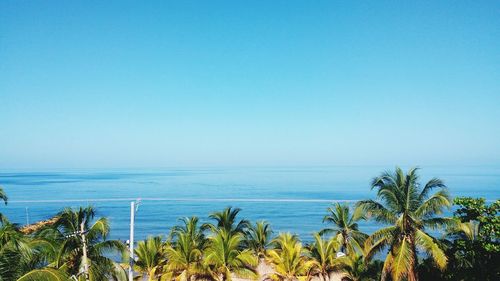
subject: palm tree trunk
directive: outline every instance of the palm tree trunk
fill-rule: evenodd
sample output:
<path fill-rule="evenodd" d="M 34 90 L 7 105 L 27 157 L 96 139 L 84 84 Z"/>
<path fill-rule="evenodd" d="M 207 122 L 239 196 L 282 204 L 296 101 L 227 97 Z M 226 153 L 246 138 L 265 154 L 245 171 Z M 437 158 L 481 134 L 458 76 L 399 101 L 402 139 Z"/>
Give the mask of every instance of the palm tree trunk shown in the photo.
<path fill-rule="evenodd" d="M 408 281 L 418 281 L 418 279 L 415 268 L 413 267 L 408 273 Z"/>
<path fill-rule="evenodd" d="M 325 275 L 324 273 L 324 277 L 325 281 L 330 281 L 330 275 L 328 271 Z"/>
<path fill-rule="evenodd" d="M 413 255 L 413 260 L 410 271 L 408 273 L 408 281 L 418 281 L 417 264 L 417 252 L 413 236 L 412 235 L 409 237 L 409 241 L 412 249 Z"/>
<path fill-rule="evenodd" d="M 325 281 L 325 279 L 323 273 L 319 273 L 318 276 L 319 280 L 321 281 Z"/>

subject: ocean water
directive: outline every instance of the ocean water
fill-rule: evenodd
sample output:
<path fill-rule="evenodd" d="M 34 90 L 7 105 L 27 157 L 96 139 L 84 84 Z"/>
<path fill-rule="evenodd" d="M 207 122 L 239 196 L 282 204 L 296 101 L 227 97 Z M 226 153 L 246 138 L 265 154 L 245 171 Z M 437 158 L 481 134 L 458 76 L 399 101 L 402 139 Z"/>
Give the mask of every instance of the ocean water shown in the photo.
<path fill-rule="evenodd" d="M 290 232 L 298 234 L 306 241 L 310 240 L 312 234 L 327 226 L 321 222 L 328 207 L 335 201 L 354 202 L 361 199 L 374 198 L 374 192 L 370 190 L 370 180 L 384 170 L 394 168 L 373 166 L 361 167 L 357 166 L 339 167 L 264 168 L 171 169 L 155 170 L 82 170 L 48 171 L 12 171 L 0 173 L 0 184 L 9 196 L 8 206 L 0 206 L 0 211 L 12 221 L 21 224 L 50 218 L 63 208 L 92 205 L 97 208 L 98 216 L 107 216 L 111 224 L 111 238 L 125 240 L 129 237 L 129 225 L 130 201 L 141 198 L 141 202 L 136 215 L 136 237 L 142 240 L 149 235 L 166 235 L 179 218 L 196 215 L 206 222 L 209 214 L 229 206 L 241 208 L 240 216 L 252 220 L 266 220 L 271 223 L 275 232 Z M 453 196 L 484 197 L 489 200 L 500 199 L 500 167 L 490 166 L 446 167 L 442 166 L 423 167 L 420 171 L 422 182 L 436 176 L 444 180 Z M 380 226 L 372 222 L 362 222 L 361 229 L 369 234 Z"/>

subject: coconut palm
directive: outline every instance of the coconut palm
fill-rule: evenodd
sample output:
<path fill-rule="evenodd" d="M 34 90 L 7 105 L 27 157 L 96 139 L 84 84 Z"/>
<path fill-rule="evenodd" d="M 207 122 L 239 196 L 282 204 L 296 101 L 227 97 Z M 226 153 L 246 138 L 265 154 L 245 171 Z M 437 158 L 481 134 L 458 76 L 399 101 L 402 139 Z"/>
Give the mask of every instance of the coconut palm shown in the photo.
<path fill-rule="evenodd" d="M 5 205 L 7 205 L 8 201 L 8 198 L 2 187 L 0 185 L 0 199 L 3 200 Z"/>
<path fill-rule="evenodd" d="M 8 198 L 2 187 L 0 185 L 0 200 L 3 200 L 5 205 L 7 205 L 8 202 Z M 0 211 L 0 221 L 2 221 L 6 220 L 6 219 Z"/>
<path fill-rule="evenodd" d="M 193 217 L 187 217 L 180 219 L 183 225 L 177 225 L 172 228 L 171 234 L 171 238 L 175 240 L 177 236 L 181 235 L 185 235 L 189 236 L 192 241 L 198 246 L 202 248 L 205 242 L 206 242 L 206 238 L 204 232 L 208 225 L 203 225 L 199 226 L 199 218 L 195 216 Z"/>
<path fill-rule="evenodd" d="M 0 232 L 0 280 L 14 280 L 33 270 L 39 269 L 48 265 L 49 261 L 55 256 L 56 249 L 50 242 L 40 237 L 35 237 L 24 235 L 20 230 L 17 225 L 5 221 L 1 223 Z"/>
<path fill-rule="evenodd" d="M 456 224 L 451 227 L 447 230 L 446 235 L 452 237 L 453 239 L 457 239 L 458 238 L 464 240 L 473 241 L 477 240 L 479 233 L 479 222 L 473 221 L 463 222 L 457 221 Z"/>
<path fill-rule="evenodd" d="M 313 268 L 314 274 L 318 275 L 321 281 L 329 281 L 329 277 L 331 272 L 334 268 L 334 263 L 336 258 L 336 254 L 339 247 L 339 243 L 335 239 L 323 240 L 319 234 L 314 234 L 314 242 L 310 245 L 309 249 L 310 255 L 313 261 L 314 269 Z"/>
<path fill-rule="evenodd" d="M 46 268 L 36 269 L 31 271 L 20 277 L 17 281 L 67 281 L 71 280 L 64 271 L 53 268 L 47 267 Z"/>
<path fill-rule="evenodd" d="M 310 277 L 310 272 L 314 265 L 314 261 L 308 259 L 305 254 L 306 250 L 302 245 L 296 236 L 292 235 L 289 233 L 281 233 L 274 241 L 276 248 L 269 251 L 269 262 L 275 266 L 275 273 L 271 274 L 269 277 L 274 280 L 290 281 L 295 280 L 306 280 Z"/>
<path fill-rule="evenodd" d="M 104 255 L 115 253 L 123 255 L 125 250 L 125 245 L 119 241 L 106 239 L 110 229 L 108 220 L 103 217 L 94 221 L 95 211 L 92 207 L 83 208 L 74 209 L 67 208 L 58 214 L 59 220 L 51 226 L 53 233 L 51 234 L 59 245 L 58 253 L 54 265 L 59 268 L 62 267 L 66 269 L 69 275 L 74 275 L 83 280 L 86 277 L 82 274 L 84 265 L 83 254 L 82 250 L 83 246 L 82 235 L 80 235 L 80 225 L 83 223 L 86 238 L 87 250 L 87 259 L 89 266 L 89 275 L 92 280 L 108 280 L 112 278 L 116 280 L 126 280 L 126 274 L 122 267 L 111 259 Z"/>
<path fill-rule="evenodd" d="M 19 230 L 17 226 L 7 221 L 2 221 L 0 229 L 0 280 L 15 280 L 24 273 L 28 272 L 31 269 L 26 269 L 26 263 L 28 263 L 31 258 L 31 252 L 28 243 L 28 239 Z"/>
<path fill-rule="evenodd" d="M 340 244 L 342 252 L 349 254 L 355 251 L 359 253 L 362 252 L 363 246 L 362 246 L 367 237 L 367 235 L 359 231 L 359 227 L 358 222 L 366 219 L 364 210 L 360 207 L 356 207 L 351 211 L 350 207 L 346 204 L 337 203 L 332 207 L 328 207 L 328 215 L 324 216 L 323 222 L 331 223 L 331 227 L 319 231 L 321 235 L 333 233 L 333 238 Z"/>
<path fill-rule="evenodd" d="M 437 240 L 425 231 L 448 225 L 454 220 L 437 217 L 443 210 L 451 205 L 450 198 L 443 181 L 436 178 L 432 179 L 422 187 L 418 184 L 419 179 L 416 168 L 410 169 L 406 175 L 400 168 L 396 168 L 395 172 L 385 172 L 372 180 L 372 188 L 376 188 L 378 201 L 372 200 L 365 200 L 358 203 L 362 207 L 377 221 L 391 225 L 374 232 L 366 241 L 365 245 L 368 260 L 375 253 L 385 249 L 389 249 L 384 264 L 382 279 L 385 280 L 387 274 L 391 275 L 394 281 L 405 279 L 409 281 L 413 281 L 418 279 L 416 268 L 417 264 L 417 248 L 425 251 L 440 269 L 444 269 L 447 263 L 447 257 L 439 245 Z M 431 191 L 436 188 L 440 189 L 431 195 Z"/>
<path fill-rule="evenodd" d="M 222 281 L 232 280 L 231 273 L 234 273 L 237 277 L 254 279 L 258 277 L 255 268 L 257 265 L 257 260 L 250 250 L 241 250 L 241 246 L 244 240 L 244 237 L 242 233 L 226 231 L 226 229 L 222 228 L 212 233 L 209 239 L 208 247 L 206 248 L 204 262 L 209 271 L 214 279 Z"/>
<path fill-rule="evenodd" d="M 7 204 L 7 199 L 8 201 L 7 195 L 1 186 L 0 187 L 0 199 L 2 199 L 5 204 L 6 206 Z"/>
<path fill-rule="evenodd" d="M 270 246 L 271 242 L 271 236 L 273 231 L 272 230 L 270 224 L 264 221 L 258 221 L 255 225 L 251 225 L 246 232 L 246 237 L 245 246 L 253 251 L 259 258 L 263 258 L 267 255 L 267 251 Z"/>
<path fill-rule="evenodd" d="M 201 228 L 198 227 L 198 218 L 195 217 L 181 219 L 185 225 L 173 227 L 172 234 L 173 241 L 172 245 L 165 250 L 168 258 L 168 271 L 183 280 L 190 280 L 193 275 L 204 274 L 204 269 L 202 263 L 202 252 L 206 243 L 206 239 Z"/>
<path fill-rule="evenodd" d="M 216 231 L 218 229 L 224 229 L 227 233 L 231 234 L 238 233 L 244 233 L 248 229 L 250 225 L 249 221 L 243 219 L 237 222 L 237 215 L 242 210 L 238 208 L 226 207 L 223 211 L 211 213 L 209 217 L 210 218 L 216 221 L 216 224 L 208 224 L 203 227 L 209 227 L 212 231 Z"/>
<path fill-rule="evenodd" d="M 334 263 L 334 270 L 339 271 L 343 274 L 342 280 L 347 281 L 373 281 L 380 280 L 380 273 L 382 269 L 382 262 L 377 260 L 371 262 L 364 259 L 364 257 L 355 253 L 348 256 L 344 256 L 336 259 Z"/>
<path fill-rule="evenodd" d="M 149 237 L 145 240 L 139 242 L 134 250 L 137 260 L 134 264 L 134 269 L 139 272 L 148 276 L 148 280 L 156 280 L 157 276 L 162 274 L 164 265 L 166 264 L 166 248 L 160 236 L 155 236 L 153 237 Z"/>

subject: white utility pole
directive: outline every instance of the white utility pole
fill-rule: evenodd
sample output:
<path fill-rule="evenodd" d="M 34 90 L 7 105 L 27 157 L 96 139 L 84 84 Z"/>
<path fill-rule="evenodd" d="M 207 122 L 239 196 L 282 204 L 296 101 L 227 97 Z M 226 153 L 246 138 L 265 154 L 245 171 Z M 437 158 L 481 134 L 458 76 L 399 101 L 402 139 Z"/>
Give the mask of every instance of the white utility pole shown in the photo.
<path fill-rule="evenodd" d="M 134 231 L 135 213 L 140 202 L 138 199 L 137 204 L 134 201 L 130 202 L 130 229 L 129 250 L 129 263 L 128 280 L 131 281 L 133 280 L 133 272 L 134 274 L 133 268 L 135 260 L 134 257 Z"/>
<path fill-rule="evenodd" d="M 29 216 L 28 207 L 25 208 L 26 214 L 26 225 L 29 225 Z"/>
<path fill-rule="evenodd" d="M 89 268 L 87 254 L 87 246 L 85 232 L 84 226 L 85 222 L 85 219 L 80 225 L 80 232 L 83 245 L 83 260 L 84 270 L 85 280 L 88 281 L 89 281 Z"/>

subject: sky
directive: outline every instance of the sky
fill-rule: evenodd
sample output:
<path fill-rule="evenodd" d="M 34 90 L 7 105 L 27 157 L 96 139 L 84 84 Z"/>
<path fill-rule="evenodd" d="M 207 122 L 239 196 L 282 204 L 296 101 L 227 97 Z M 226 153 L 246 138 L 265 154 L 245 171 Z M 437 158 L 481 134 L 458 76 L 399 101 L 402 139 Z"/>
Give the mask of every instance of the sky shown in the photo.
<path fill-rule="evenodd" d="M 109 168 L 144 168 L 198 166 L 433 165 L 500 165 L 500 1 L 126 1 L 0 1 L 0 169 Z"/>

